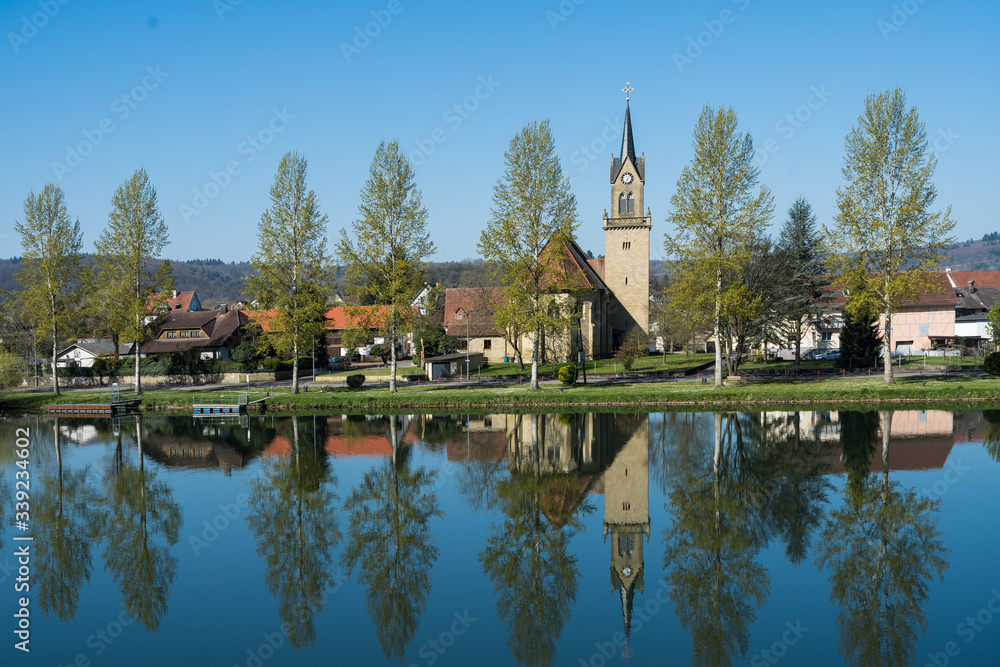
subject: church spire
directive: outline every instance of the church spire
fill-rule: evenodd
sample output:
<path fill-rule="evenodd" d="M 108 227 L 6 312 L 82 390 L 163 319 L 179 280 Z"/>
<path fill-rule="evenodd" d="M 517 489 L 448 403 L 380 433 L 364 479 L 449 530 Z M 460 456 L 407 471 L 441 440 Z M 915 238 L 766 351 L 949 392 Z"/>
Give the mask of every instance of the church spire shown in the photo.
<path fill-rule="evenodd" d="M 634 89 L 627 83 L 625 88 L 621 89 L 626 93 L 626 110 L 623 133 L 622 147 L 619 159 L 621 163 L 624 163 L 626 156 L 631 159 L 633 166 L 637 164 L 634 146 L 630 115 L 629 104 L 630 94 Z"/>

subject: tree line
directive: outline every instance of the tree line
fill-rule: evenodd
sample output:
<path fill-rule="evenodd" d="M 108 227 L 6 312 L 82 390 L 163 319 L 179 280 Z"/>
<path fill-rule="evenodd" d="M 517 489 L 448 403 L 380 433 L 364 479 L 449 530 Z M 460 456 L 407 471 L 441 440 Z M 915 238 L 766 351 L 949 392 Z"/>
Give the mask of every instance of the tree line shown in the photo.
<path fill-rule="evenodd" d="M 949 212 L 931 211 L 937 193 L 932 181 L 937 157 L 928 152 L 925 127 L 899 88 L 871 95 L 845 142 L 844 183 L 837 191 L 838 212 L 832 226 L 819 228 L 809 203 L 801 197 L 793 204 L 777 241 L 765 234 L 774 212 L 773 195 L 760 180 L 751 133 L 740 133 L 735 110 L 705 106 L 694 129 L 694 156 L 679 176 L 667 220 L 674 228 L 664 239 L 669 279 L 653 318 L 664 338 L 685 342 L 707 328 L 716 342 L 715 385 L 722 386 L 723 351 L 730 372 L 736 372 L 748 345 L 799 340 L 822 310 L 831 279 L 849 295 L 847 314 L 869 326 L 879 314 L 883 319 L 885 382 L 892 383 L 889 336 L 893 314 L 928 285 L 927 271 L 938 263 L 954 225 Z M 258 230 L 258 244 L 244 288 L 249 298 L 273 313 L 259 344 L 292 352 L 294 393 L 298 391 L 299 356 L 325 334 L 323 317 L 340 268 L 349 295 L 380 308 L 347 307 L 362 330 L 379 330 L 392 342 L 419 324 L 411 304 L 426 282 L 433 245 L 413 167 L 395 140 L 378 145 L 360 196 L 359 214 L 330 249 L 327 244 L 328 218 L 307 183 L 307 159 L 294 151 L 282 156 Z M 27 334 L 52 344 L 53 392 L 58 393 L 56 358 L 60 341 L 86 315 L 93 330 L 109 331 L 115 341 L 138 345 L 149 336 L 149 301 L 173 286 L 172 264 L 154 262 L 170 239 L 146 171 L 140 168 L 114 192 L 107 225 L 96 241 L 94 266 L 82 262 L 83 232 L 69 214 L 62 189 L 53 182 L 25 199 L 23 219 L 15 224 L 24 248 L 18 278 L 24 288 L 10 298 Z M 522 359 L 520 340 L 530 341 L 531 388 L 537 388 L 540 348 L 545 335 L 569 331 L 579 319 L 576 303 L 548 270 L 541 251 L 554 237 L 572 239 L 579 224 L 575 198 L 558 159 L 548 120 L 527 123 L 510 141 L 503 173 L 494 187 L 492 212 L 476 247 L 486 262 L 467 272 L 470 283 L 499 285 L 503 299 L 492 305 L 495 320 Z M 390 391 L 395 391 L 396 345 L 390 345 Z M 135 356 L 135 388 L 140 393 L 139 357 Z"/>

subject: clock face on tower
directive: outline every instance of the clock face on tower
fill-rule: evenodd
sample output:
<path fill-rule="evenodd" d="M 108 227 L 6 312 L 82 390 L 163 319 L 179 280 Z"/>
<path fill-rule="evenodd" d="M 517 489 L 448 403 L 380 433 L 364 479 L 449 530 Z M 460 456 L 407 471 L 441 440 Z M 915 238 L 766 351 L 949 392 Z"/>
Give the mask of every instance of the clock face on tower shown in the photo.
<path fill-rule="evenodd" d="M 633 179 L 632 175 L 628 173 L 625 173 L 622 178 L 622 182 L 627 185 L 631 183 Z"/>

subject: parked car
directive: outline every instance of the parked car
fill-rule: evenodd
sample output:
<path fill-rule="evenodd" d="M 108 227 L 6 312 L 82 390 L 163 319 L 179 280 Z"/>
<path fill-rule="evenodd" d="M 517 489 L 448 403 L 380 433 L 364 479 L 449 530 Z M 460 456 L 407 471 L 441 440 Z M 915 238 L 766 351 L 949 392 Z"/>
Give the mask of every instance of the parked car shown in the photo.
<path fill-rule="evenodd" d="M 330 359 L 329 367 L 331 371 L 346 370 L 350 367 L 350 362 L 348 358 L 344 357 L 334 357 Z"/>
<path fill-rule="evenodd" d="M 817 354 L 815 358 L 821 360 L 835 360 L 839 359 L 841 355 L 841 351 L 838 349 L 830 350 Z"/>

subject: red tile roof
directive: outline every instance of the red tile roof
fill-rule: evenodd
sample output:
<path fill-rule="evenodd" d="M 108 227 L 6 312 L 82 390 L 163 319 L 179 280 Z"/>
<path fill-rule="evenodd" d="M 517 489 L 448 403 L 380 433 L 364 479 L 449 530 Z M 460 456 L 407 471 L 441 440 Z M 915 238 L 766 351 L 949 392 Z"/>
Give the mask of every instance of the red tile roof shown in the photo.
<path fill-rule="evenodd" d="M 544 288 L 555 291 L 582 290 L 609 290 L 594 266 L 590 264 L 582 250 L 574 240 L 560 236 L 554 236 L 541 251 L 540 260 L 546 268 Z"/>
<path fill-rule="evenodd" d="M 468 323 L 468 333 L 473 336 L 501 336 L 504 332 L 496 325 L 494 315 L 497 309 L 506 303 L 500 288 L 450 288 L 445 290 L 445 303 L 443 325 L 448 335 L 465 337 Z M 458 319 L 461 313 L 463 319 Z"/>
<path fill-rule="evenodd" d="M 326 329 L 332 331 L 353 328 L 379 328 L 383 325 L 388 310 L 387 306 L 338 306 L 330 309 L 324 315 L 326 321 Z M 273 322 L 277 314 L 277 310 L 248 310 L 243 312 L 252 320 L 260 324 L 264 332 L 269 332 L 274 329 Z"/>

